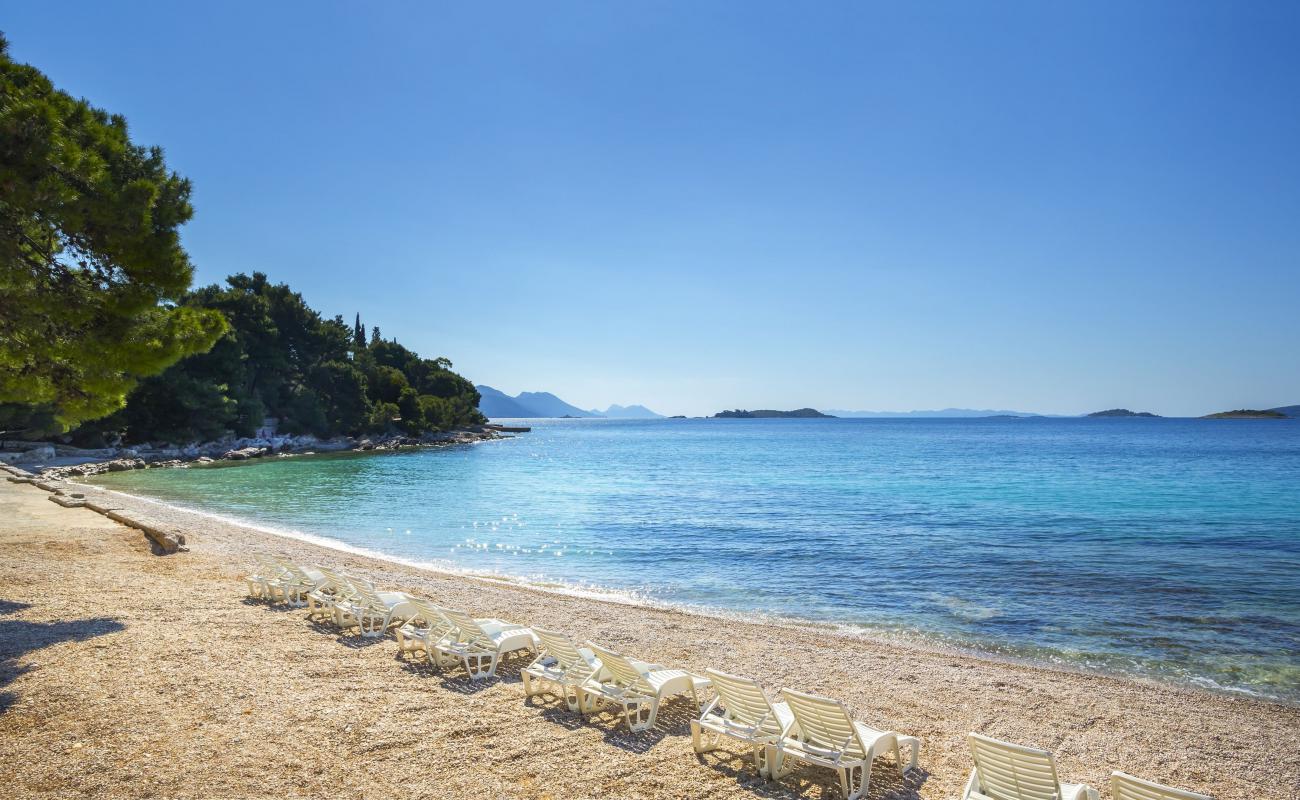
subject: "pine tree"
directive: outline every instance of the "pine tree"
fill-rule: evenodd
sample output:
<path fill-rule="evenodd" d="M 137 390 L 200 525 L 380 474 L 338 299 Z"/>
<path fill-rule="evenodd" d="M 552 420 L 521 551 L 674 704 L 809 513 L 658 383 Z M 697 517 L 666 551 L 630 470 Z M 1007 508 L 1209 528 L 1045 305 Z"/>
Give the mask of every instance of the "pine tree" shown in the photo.
<path fill-rule="evenodd" d="M 357 350 L 359 351 L 365 348 L 367 343 L 366 330 L 360 319 L 359 313 L 357 313 L 354 328 L 354 340 Z"/>
<path fill-rule="evenodd" d="M 56 89 L 39 70 L 13 61 L 0 34 L 0 232 L 0 412 L 8 404 L 34 408 L 51 418 L 49 427 L 61 431 L 117 411 L 140 378 L 158 374 L 182 358 L 207 351 L 228 329 L 221 313 L 177 304 L 191 283 L 193 267 L 180 243 L 179 227 L 192 217 L 189 181 L 167 168 L 161 148 L 139 146 L 129 138 L 126 120 Z"/>
<path fill-rule="evenodd" d="M 372 328 L 371 335 L 370 344 L 372 347 L 383 341 L 382 339 L 379 327 L 376 326 Z"/>

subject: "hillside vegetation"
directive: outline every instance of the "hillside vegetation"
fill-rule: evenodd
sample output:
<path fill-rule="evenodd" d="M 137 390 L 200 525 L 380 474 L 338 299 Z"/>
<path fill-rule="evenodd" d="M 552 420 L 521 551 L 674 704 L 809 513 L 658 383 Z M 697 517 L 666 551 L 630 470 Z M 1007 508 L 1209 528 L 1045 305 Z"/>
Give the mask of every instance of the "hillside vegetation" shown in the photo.
<path fill-rule="evenodd" d="M 87 424 L 73 435 L 77 442 L 94 445 L 121 437 L 125 442 L 165 441 L 175 443 L 212 440 L 227 435 L 252 436 L 268 416 L 277 419 L 279 433 L 331 435 L 390 432 L 414 434 L 485 422 L 477 407 L 479 395 L 470 382 L 453 371 L 446 358 L 427 359 L 380 334 L 378 326 L 368 335 L 359 318 L 350 326 L 340 317 L 325 319 L 285 284 L 271 284 L 264 274 L 230 276 L 225 286 L 213 285 L 193 291 L 182 299 L 183 306 L 220 312 L 230 328 L 207 353 L 189 357 L 157 376 L 144 379 L 128 397 L 125 409 L 103 420 Z"/>

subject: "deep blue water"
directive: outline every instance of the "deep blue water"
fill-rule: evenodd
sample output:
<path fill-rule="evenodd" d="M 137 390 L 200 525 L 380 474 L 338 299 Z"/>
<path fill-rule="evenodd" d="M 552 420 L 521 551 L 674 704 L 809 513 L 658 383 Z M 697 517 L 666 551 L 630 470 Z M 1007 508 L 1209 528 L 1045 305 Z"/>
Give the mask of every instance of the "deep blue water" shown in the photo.
<path fill-rule="evenodd" d="M 647 601 L 802 618 L 935 638 L 990 652 L 1300 701 L 1300 422 L 1143 419 L 916 420 L 532 420 L 533 431 L 505 441 L 392 455 L 346 455 L 270 460 L 252 465 L 116 473 L 96 483 L 286 530 L 315 534 L 403 558 L 581 588 L 599 588 Z"/>

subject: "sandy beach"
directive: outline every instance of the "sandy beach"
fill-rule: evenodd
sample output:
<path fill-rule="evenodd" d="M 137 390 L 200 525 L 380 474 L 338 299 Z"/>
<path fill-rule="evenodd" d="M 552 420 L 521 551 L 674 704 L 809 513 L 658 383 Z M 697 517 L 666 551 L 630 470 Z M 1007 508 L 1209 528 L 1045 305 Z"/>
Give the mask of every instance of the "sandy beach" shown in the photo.
<path fill-rule="evenodd" d="M 155 557 L 142 534 L 87 510 L 59 508 L 37 487 L 0 482 L 0 779 L 4 797 L 524 797 L 529 798 L 834 797 L 832 772 L 812 769 L 775 783 L 760 779 L 737 747 L 697 757 L 690 747 L 688 701 L 670 704 L 655 732 L 631 735 L 611 713 L 583 721 L 552 700 L 525 701 L 516 659 L 496 679 L 472 684 L 457 673 L 441 674 L 423 662 L 399 658 L 393 639 L 363 640 L 306 622 L 304 611 L 248 601 L 243 580 L 251 552 L 275 552 L 306 563 L 338 565 L 387 587 L 405 590 L 483 615 L 552 628 L 608 644 L 633 656 L 699 671 L 710 666 L 761 679 L 772 692 L 785 685 L 842 698 L 864 722 L 922 738 L 921 770 L 903 780 L 883 761 L 872 774 L 871 798 L 956 798 L 972 766 L 963 736 L 970 730 L 1054 751 L 1064 780 L 1090 783 L 1108 797 L 1107 777 L 1114 768 L 1230 800 L 1294 797 L 1300 790 L 1300 708 L 1131 680 L 1055 670 L 831 633 L 624 605 L 404 567 L 121 497 L 114 500 L 184 529 L 190 552 Z"/>

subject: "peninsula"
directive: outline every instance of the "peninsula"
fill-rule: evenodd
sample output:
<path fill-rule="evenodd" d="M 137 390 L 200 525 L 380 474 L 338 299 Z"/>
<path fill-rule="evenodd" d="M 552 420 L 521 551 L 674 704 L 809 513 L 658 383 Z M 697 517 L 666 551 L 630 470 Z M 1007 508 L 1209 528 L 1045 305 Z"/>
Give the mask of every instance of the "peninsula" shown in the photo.
<path fill-rule="evenodd" d="M 1280 411 L 1274 410 L 1239 409 L 1211 414 L 1201 417 L 1201 419 L 1289 419 L 1288 415 Z"/>

